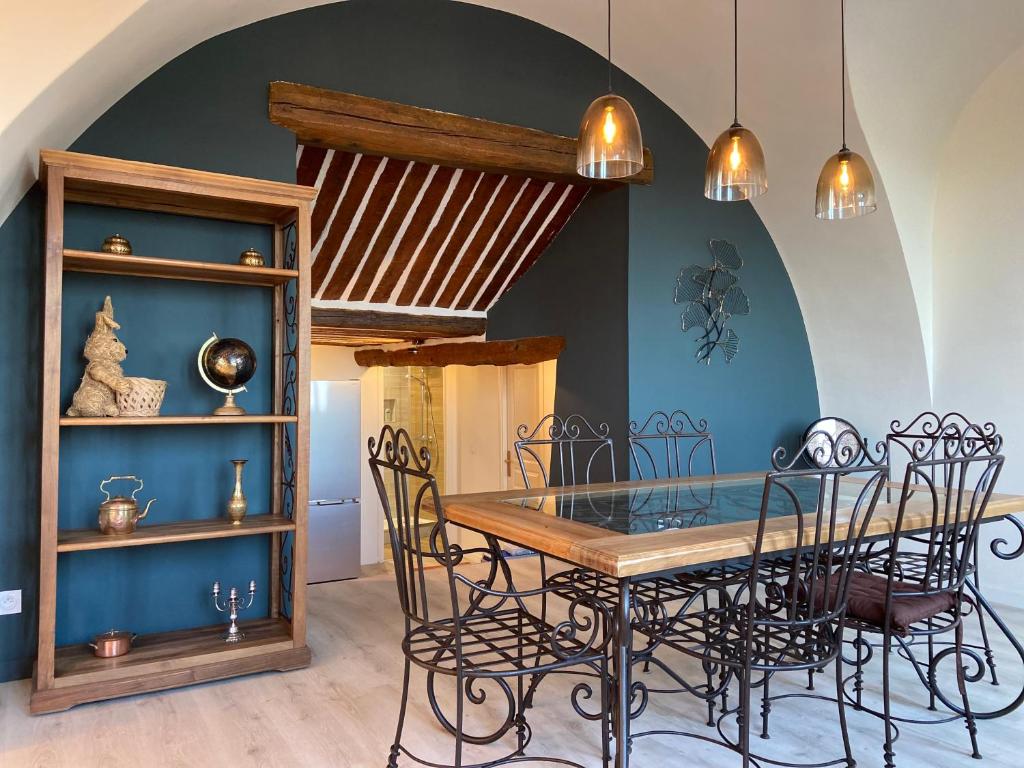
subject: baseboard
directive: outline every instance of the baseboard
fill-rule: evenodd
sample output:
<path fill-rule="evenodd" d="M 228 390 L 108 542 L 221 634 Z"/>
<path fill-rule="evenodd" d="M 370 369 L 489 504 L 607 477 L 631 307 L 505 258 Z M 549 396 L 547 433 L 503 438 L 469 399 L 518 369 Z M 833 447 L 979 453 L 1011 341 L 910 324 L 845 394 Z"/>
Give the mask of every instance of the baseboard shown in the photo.
<path fill-rule="evenodd" d="M 32 670 L 33 658 L 26 658 L 24 659 L 0 660 L 0 683 L 21 679 L 30 678 L 32 674 Z"/>

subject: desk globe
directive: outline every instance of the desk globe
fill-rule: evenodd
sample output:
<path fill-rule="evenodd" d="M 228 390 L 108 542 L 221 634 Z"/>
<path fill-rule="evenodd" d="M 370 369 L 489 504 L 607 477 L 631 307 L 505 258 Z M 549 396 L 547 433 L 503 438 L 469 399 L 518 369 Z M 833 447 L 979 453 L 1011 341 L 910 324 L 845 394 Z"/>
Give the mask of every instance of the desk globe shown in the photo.
<path fill-rule="evenodd" d="M 198 356 L 198 369 L 205 383 L 213 389 L 226 395 L 224 404 L 213 411 L 213 415 L 245 415 L 246 411 L 235 403 L 235 396 L 238 392 L 247 391 L 245 385 L 255 373 L 257 364 L 255 352 L 249 344 L 237 338 L 220 338 L 214 333 L 200 348 Z"/>

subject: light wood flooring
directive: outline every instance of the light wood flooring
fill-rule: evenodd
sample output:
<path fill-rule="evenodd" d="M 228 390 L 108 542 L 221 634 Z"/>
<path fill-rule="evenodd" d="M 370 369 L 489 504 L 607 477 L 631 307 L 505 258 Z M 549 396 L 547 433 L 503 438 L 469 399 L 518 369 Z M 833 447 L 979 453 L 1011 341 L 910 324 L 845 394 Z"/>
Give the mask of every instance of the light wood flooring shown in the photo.
<path fill-rule="evenodd" d="M 400 640 L 402 625 L 391 574 L 381 570 L 354 581 L 310 587 L 309 640 L 314 652 L 311 668 L 288 673 L 273 673 L 78 707 L 64 713 L 37 717 L 27 715 L 28 681 L 0 684 L 0 765 L 4 768 L 129 768 L 231 766 L 331 767 L 378 768 L 385 764 L 397 714 L 401 676 Z M 967 734 L 961 722 L 929 727 L 905 726 L 896 748 L 900 768 L 975 766 L 1018 768 L 1024 743 L 1024 708 L 1007 718 L 979 723 L 983 763 L 969 758 Z M 793 699 L 775 704 L 770 741 L 753 740 L 767 756 L 812 762 L 841 754 L 834 704 Z M 528 753 L 566 756 L 588 765 L 600 766 L 597 727 L 576 717 L 569 704 L 570 678 L 564 677 L 543 684 L 529 718 L 535 733 Z M 669 766 L 710 768 L 739 766 L 736 754 L 696 740 L 653 736 L 636 740 L 631 764 L 640 768 Z M 450 762 L 450 739 L 433 718 L 423 695 L 423 674 L 416 675 L 407 728 L 409 746 L 431 758 Z M 711 735 L 714 731 L 703 726 L 704 704 L 680 695 L 658 695 L 633 729 L 686 728 Z M 850 712 L 850 726 L 860 767 L 881 766 L 881 723 L 867 714 Z M 1006 662 L 1001 671 L 1007 684 L 997 688 L 982 682 L 971 687 L 979 703 L 990 703 L 1021 681 L 1024 671 L 1013 669 L 1006 646 L 999 644 L 996 651 Z M 920 701 L 922 688 L 905 662 L 894 666 L 902 708 Z M 798 673 L 773 684 L 775 692 L 799 692 L 806 677 Z M 523 559 L 514 563 L 525 584 L 534 575 L 535 563 Z M 1024 632 L 1024 611 L 1013 610 L 1006 617 Z M 868 690 L 877 691 L 877 666 L 868 671 Z M 495 756 L 493 748 L 468 753 L 471 760 Z M 435 569 L 430 576 L 433 588 L 442 588 L 443 572 Z M 493 713 L 499 696 L 496 690 L 481 709 Z M 819 675 L 819 689 L 827 691 L 832 675 Z M 655 688 L 659 680 L 653 672 L 646 679 Z"/>

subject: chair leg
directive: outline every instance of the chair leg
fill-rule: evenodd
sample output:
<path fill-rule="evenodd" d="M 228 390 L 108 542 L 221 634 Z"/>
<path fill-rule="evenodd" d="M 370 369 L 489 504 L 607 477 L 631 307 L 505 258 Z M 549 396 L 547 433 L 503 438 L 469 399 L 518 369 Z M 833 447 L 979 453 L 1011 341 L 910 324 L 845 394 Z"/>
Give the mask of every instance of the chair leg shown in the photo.
<path fill-rule="evenodd" d="M 460 674 L 456 676 L 456 719 L 455 750 L 453 768 L 462 768 L 464 732 L 464 707 L 465 689 L 463 676 Z"/>
<path fill-rule="evenodd" d="M 400 704 L 400 709 L 394 742 L 390 750 L 389 756 L 387 764 L 387 768 L 397 768 L 397 764 L 400 751 L 401 739 L 407 708 L 411 667 L 410 661 L 407 657 L 405 661 L 402 694 Z"/>
<path fill-rule="evenodd" d="M 970 737 L 972 749 L 972 757 L 977 760 L 982 758 L 978 746 L 976 722 L 970 707 L 966 683 L 963 659 L 963 626 L 962 619 L 955 632 L 957 680 L 962 700 L 965 717 L 966 727 Z"/>
<path fill-rule="evenodd" d="M 751 768 L 751 758 L 749 738 L 749 728 L 751 704 L 751 689 L 750 680 L 751 674 L 749 670 L 744 670 L 740 683 L 739 704 L 737 721 L 739 728 L 739 744 L 742 757 L 742 768 Z"/>
<path fill-rule="evenodd" d="M 933 620 L 929 618 L 926 624 L 929 633 L 927 639 L 928 661 L 928 670 L 934 669 L 934 638 L 930 631 L 933 627 Z M 936 702 L 936 696 L 933 688 L 929 685 L 929 698 L 928 711 L 937 711 Z"/>
<path fill-rule="evenodd" d="M 517 700 L 516 704 L 517 708 L 516 719 L 517 749 L 516 755 L 521 756 L 524 754 L 526 743 L 525 694 L 524 680 L 523 676 L 517 676 Z"/>
<path fill-rule="evenodd" d="M 857 634 L 857 639 L 855 644 L 856 652 L 854 679 L 855 709 L 861 711 L 863 704 L 862 700 L 863 698 L 864 660 L 862 655 L 863 643 L 863 634 L 862 630 L 858 629 Z"/>
<path fill-rule="evenodd" d="M 856 762 L 853 756 L 846 715 L 846 707 L 844 691 L 842 656 L 841 651 L 835 662 L 836 670 L 835 674 L 836 680 L 836 697 L 838 709 L 839 722 L 845 751 L 846 761 L 848 768 L 855 768 Z M 840 638 L 839 646 L 842 647 L 842 642 Z"/>
<path fill-rule="evenodd" d="M 770 680 L 770 673 L 765 672 L 762 696 L 761 712 L 762 728 L 760 736 L 763 739 L 769 739 L 769 717 L 771 709 L 770 694 L 769 686 Z"/>
<path fill-rule="evenodd" d="M 601 677 L 600 689 L 601 693 L 601 708 L 602 716 L 601 720 L 602 742 L 602 762 L 603 768 L 610 768 L 611 762 L 611 754 L 610 743 L 612 738 L 611 703 L 611 690 L 607 655 L 600 663 Z"/>
<path fill-rule="evenodd" d="M 705 659 L 704 663 L 706 676 L 706 683 L 708 691 L 708 697 L 707 701 L 708 715 L 706 725 L 713 728 L 715 724 L 715 719 L 714 715 L 716 707 L 716 698 L 712 693 L 715 687 L 714 678 L 714 666 L 709 659 Z"/>
<path fill-rule="evenodd" d="M 894 738 L 891 714 L 890 689 L 890 661 L 892 640 L 890 631 L 886 631 L 883 636 L 882 659 L 883 694 L 883 710 L 885 731 L 884 754 L 884 768 L 895 768 L 893 744 Z"/>

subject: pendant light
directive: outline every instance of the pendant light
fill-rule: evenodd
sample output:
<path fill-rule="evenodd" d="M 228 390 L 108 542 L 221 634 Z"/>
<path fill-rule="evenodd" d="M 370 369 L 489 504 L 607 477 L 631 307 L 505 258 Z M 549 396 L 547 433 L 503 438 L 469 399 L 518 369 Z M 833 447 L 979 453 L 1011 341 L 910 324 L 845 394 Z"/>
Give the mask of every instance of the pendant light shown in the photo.
<path fill-rule="evenodd" d="M 640 127 L 635 113 L 628 101 L 612 92 L 611 35 L 611 0 L 607 1 L 608 58 L 608 93 L 595 99 L 586 110 L 581 121 L 577 147 L 577 172 L 582 176 L 595 179 L 614 179 L 632 176 L 643 170 L 643 148 Z"/>
<path fill-rule="evenodd" d="M 717 201 L 733 201 L 750 199 L 764 193 L 767 189 L 767 176 L 763 150 L 754 133 L 741 125 L 738 120 L 738 0 L 734 0 L 734 120 L 732 125 L 717 138 L 710 150 L 706 166 L 705 179 L 705 197 Z"/>
<path fill-rule="evenodd" d="M 873 176 L 864 158 L 846 147 L 846 86 L 845 41 L 845 0 L 840 0 L 841 12 L 841 43 L 842 125 L 842 145 L 840 151 L 828 159 L 822 169 L 817 183 L 815 213 L 818 219 L 833 220 L 851 218 L 868 214 L 876 210 L 877 206 Z"/>

